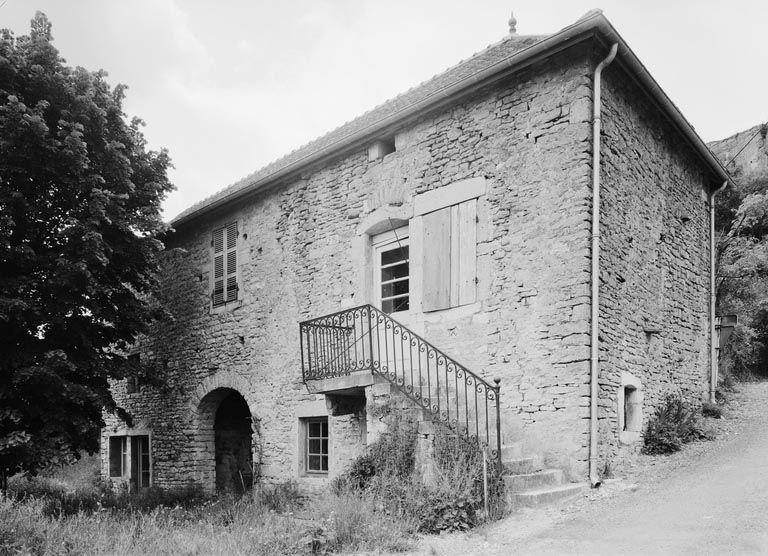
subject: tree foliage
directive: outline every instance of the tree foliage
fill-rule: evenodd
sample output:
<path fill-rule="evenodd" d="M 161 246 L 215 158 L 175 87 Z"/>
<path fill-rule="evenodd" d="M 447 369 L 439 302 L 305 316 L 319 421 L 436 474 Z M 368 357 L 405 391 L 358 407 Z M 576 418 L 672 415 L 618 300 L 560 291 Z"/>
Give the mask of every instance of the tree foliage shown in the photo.
<path fill-rule="evenodd" d="M 735 163 L 732 169 L 738 187 L 726 189 L 723 195 L 718 197 L 716 219 L 719 237 L 717 249 L 717 301 L 719 314 L 737 314 L 739 323 L 721 355 L 721 373 L 737 377 L 768 376 L 768 175 L 753 174 L 744 176 L 739 165 Z M 763 132 L 761 140 L 765 143 L 765 136 Z"/>
<path fill-rule="evenodd" d="M 127 121 L 122 107 L 125 86 L 109 87 L 104 71 L 94 72 L 68 66 L 52 43 L 51 24 L 43 13 L 36 13 L 28 36 L 15 37 L 8 29 L 0 32 L 0 343 L 0 474 L 24 470 L 32 471 L 83 451 L 97 450 L 102 411 L 117 409 L 109 391 L 109 380 L 123 378 L 131 369 L 124 352 L 139 334 L 145 332 L 158 311 L 151 303 L 161 242 L 157 238 L 164 228 L 159 204 L 172 187 L 166 175 L 171 162 L 166 151 L 148 151 L 140 120 Z"/>

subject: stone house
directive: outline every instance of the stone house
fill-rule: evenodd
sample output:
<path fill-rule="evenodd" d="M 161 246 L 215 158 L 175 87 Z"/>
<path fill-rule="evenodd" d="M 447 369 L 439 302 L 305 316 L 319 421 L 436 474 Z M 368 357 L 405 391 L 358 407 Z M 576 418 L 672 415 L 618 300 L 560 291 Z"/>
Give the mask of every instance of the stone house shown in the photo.
<path fill-rule="evenodd" d="M 726 172 L 608 21 L 596 10 L 554 35 L 530 37 L 511 35 L 451 68 L 189 208 L 171 222 L 160 294 L 176 318 L 142 341 L 136 355 L 151 363 L 167 384 L 161 388 L 126 380 L 114 386 L 115 400 L 133 416 L 132 427 L 110 415 L 103 433 L 103 473 L 119 481 L 173 488 L 194 480 L 209 488 L 246 488 L 254 481 L 294 480 L 307 489 L 322 488 L 381 432 L 387 407 L 410 407 L 421 416 L 420 430 L 428 438 L 431 423 L 441 421 L 465 435 L 475 436 L 510 467 L 524 472 L 546 467 L 573 482 L 599 481 L 599 469 L 638 447 L 644 424 L 669 391 L 695 401 L 709 396 L 712 346 L 711 263 L 711 204 L 714 193 L 729 181 Z"/>

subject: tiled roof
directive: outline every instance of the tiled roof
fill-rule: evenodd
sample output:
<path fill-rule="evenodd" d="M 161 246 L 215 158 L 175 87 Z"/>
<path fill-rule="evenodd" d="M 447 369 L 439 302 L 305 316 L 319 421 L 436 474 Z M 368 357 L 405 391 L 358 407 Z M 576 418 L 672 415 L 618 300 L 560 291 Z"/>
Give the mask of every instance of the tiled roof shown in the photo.
<path fill-rule="evenodd" d="M 281 170 L 335 144 L 342 142 L 349 136 L 393 115 L 403 109 L 428 98 L 436 93 L 481 71 L 489 68 L 512 55 L 540 41 L 545 36 L 525 36 L 511 35 L 464 60 L 443 72 L 374 108 L 328 133 L 306 144 L 240 180 L 228 186 L 185 210 L 172 220 L 172 224 L 185 220 L 189 216 L 215 204 L 220 200 L 247 189 L 253 184 L 267 179 Z"/>

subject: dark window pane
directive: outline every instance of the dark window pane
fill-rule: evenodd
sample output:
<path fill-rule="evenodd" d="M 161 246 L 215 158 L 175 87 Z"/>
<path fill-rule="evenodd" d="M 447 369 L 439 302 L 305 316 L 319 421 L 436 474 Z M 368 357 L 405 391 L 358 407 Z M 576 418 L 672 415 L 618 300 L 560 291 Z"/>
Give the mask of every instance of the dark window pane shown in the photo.
<path fill-rule="evenodd" d="M 322 461 L 321 463 L 323 472 L 324 471 L 328 471 L 328 457 L 326 456 L 322 456 Z"/>
<path fill-rule="evenodd" d="M 321 432 L 321 423 L 319 422 L 311 422 L 309 425 L 309 435 L 310 437 L 314 437 L 316 438 L 320 436 Z"/>
<path fill-rule="evenodd" d="M 308 469 L 314 471 L 321 471 L 321 456 L 317 455 L 317 456 L 310 455 L 308 458 Z M 326 468 L 327 470 L 327 463 Z"/>
<path fill-rule="evenodd" d="M 322 442 L 322 454 L 328 454 L 328 441 L 327 439 L 323 439 Z"/>
<path fill-rule="evenodd" d="M 321 442 L 321 440 L 317 439 L 310 439 L 309 441 L 309 445 L 308 450 L 310 454 L 320 454 Z"/>
<path fill-rule="evenodd" d="M 409 248 L 407 245 L 403 245 L 402 248 L 398 247 L 385 251 L 381 251 L 381 264 L 382 266 L 405 260 L 407 260 L 409 255 Z"/>
<path fill-rule="evenodd" d="M 382 285 L 381 297 L 384 298 L 409 293 L 409 280 L 405 279 L 397 282 L 394 282 Z"/>
<path fill-rule="evenodd" d="M 382 301 L 382 311 L 387 314 L 400 311 L 404 311 L 409 309 L 409 297 L 403 297 L 401 298 L 391 299 Z"/>
<path fill-rule="evenodd" d="M 383 282 L 391 280 L 398 278 L 408 277 L 409 273 L 409 262 L 404 262 L 390 267 L 381 269 L 381 281 Z"/>
<path fill-rule="evenodd" d="M 110 437 L 109 442 L 110 477 L 120 477 L 122 474 L 122 443 L 123 437 Z"/>

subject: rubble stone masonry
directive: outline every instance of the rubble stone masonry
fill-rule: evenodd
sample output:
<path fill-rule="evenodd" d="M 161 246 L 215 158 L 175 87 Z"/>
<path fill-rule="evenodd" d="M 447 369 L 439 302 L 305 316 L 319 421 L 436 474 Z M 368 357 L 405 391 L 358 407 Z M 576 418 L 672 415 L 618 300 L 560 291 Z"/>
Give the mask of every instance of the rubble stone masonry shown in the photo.
<path fill-rule="evenodd" d="M 690 402 L 699 403 L 707 392 L 709 369 L 709 221 L 708 196 L 713 180 L 680 136 L 632 84 L 630 78 L 618 67 L 611 66 L 605 74 L 603 117 L 601 244 L 601 317 L 600 443 L 603 460 L 615 460 L 628 450 L 639 449 L 639 443 L 627 445 L 620 443 L 619 412 L 623 411 L 619 394 L 623 376 L 632 375 L 641 385 L 643 399 L 642 418 L 638 423 L 642 430 L 668 393 L 681 394 Z"/>
<path fill-rule="evenodd" d="M 454 104 L 424 115 L 394 133 L 395 152 L 371 161 L 365 148 L 308 171 L 300 178 L 184 225 L 169 237 L 161 295 L 175 317 L 143 344 L 142 353 L 167 380 L 163 389 L 144 386 L 138 394 L 127 394 L 123 384 L 115 385 L 115 399 L 135 417 L 134 429 L 151 431 L 154 484 L 164 487 L 179 486 L 193 480 L 212 485 L 213 447 L 207 397 L 218 388 L 236 389 L 245 399 L 253 416 L 256 477 L 269 482 L 296 478 L 307 489 L 324 487 L 328 478 L 303 476 L 300 464 L 300 418 L 329 414 L 324 395 L 310 394 L 301 379 L 298 322 L 372 301 L 365 246 L 370 234 L 387 228 L 387 221 L 408 222 L 413 214 L 413 196 L 469 178 L 485 177 L 488 192 L 478 200 L 477 302 L 448 310 L 421 313 L 416 290 L 410 313 L 392 315 L 485 379 L 500 377 L 504 441 L 545 456 L 547 464 L 564 468 L 574 480 L 586 477 L 588 452 L 591 162 L 591 78 L 595 61 L 588 47 L 575 47 Z M 603 314 L 602 435 L 611 439 L 616 426 L 615 397 L 618 373 L 627 369 L 643 378 L 652 405 L 670 388 L 699 392 L 706 381 L 707 236 L 702 177 L 690 155 L 679 152 L 677 139 L 637 92 L 617 78 L 608 78 L 605 124 Z M 213 230 L 232 221 L 238 221 L 239 303 L 210 309 L 211 237 Z M 331 476 L 340 472 L 375 430 L 359 411 L 331 419 Z M 104 436 L 130 430 L 110 415 Z"/>

